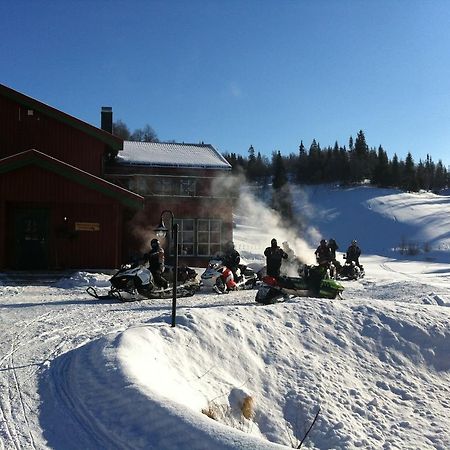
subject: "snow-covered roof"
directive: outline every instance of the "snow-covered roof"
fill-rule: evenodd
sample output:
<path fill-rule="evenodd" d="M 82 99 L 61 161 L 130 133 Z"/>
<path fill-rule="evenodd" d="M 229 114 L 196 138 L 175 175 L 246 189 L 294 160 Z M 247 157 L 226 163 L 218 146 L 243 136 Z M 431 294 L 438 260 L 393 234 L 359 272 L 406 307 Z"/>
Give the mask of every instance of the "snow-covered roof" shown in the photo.
<path fill-rule="evenodd" d="M 124 146 L 123 150 L 119 152 L 117 160 L 120 164 L 143 165 L 154 167 L 187 167 L 192 168 L 223 169 L 230 170 L 231 166 L 226 160 L 212 145 L 206 144 L 165 143 L 144 142 L 124 141 Z"/>

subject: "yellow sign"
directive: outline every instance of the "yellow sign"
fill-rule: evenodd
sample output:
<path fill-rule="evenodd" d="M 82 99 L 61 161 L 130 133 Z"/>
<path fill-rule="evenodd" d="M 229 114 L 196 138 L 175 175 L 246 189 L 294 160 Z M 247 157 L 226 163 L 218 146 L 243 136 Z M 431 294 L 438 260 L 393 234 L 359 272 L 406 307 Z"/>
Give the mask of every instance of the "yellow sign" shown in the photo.
<path fill-rule="evenodd" d="M 100 224 L 98 223 L 77 222 L 76 222 L 75 223 L 75 230 L 78 231 L 100 231 Z"/>

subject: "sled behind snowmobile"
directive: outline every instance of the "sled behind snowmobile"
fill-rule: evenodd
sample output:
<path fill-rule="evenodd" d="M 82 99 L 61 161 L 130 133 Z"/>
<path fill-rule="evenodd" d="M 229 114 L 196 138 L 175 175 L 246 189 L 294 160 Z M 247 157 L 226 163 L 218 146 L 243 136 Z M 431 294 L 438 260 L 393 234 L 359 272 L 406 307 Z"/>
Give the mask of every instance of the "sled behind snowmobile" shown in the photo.
<path fill-rule="evenodd" d="M 268 276 L 265 276 L 261 285 L 258 290 L 255 300 L 257 303 L 266 304 L 276 303 L 292 297 L 309 297 L 328 298 L 333 299 L 340 295 L 344 289 L 343 286 L 336 282 L 334 279 L 328 278 L 301 277 L 280 277 L 276 278 Z"/>

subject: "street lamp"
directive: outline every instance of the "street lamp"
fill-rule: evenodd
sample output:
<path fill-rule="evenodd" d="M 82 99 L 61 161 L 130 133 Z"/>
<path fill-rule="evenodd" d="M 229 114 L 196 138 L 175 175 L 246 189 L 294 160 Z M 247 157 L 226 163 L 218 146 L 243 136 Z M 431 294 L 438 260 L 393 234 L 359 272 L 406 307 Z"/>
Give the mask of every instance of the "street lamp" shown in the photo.
<path fill-rule="evenodd" d="M 169 213 L 171 217 L 171 224 L 172 236 L 174 244 L 174 253 L 175 259 L 174 263 L 173 284 L 172 309 L 172 321 L 171 326 L 174 327 L 176 326 L 176 308 L 177 296 L 178 262 L 178 224 L 174 222 L 174 215 L 172 211 L 168 210 L 161 211 L 160 222 L 157 228 L 154 229 L 157 237 L 161 238 L 166 237 L 168 230 L 163 221 L 163 216 L 165 213 Z"/>

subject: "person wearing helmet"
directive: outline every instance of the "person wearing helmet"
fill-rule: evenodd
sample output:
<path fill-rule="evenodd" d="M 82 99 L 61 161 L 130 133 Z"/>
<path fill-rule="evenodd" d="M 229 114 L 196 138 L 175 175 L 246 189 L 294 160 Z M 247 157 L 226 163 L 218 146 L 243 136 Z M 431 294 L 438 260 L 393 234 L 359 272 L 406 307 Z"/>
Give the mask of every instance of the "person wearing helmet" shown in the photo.
<path fill-rule="evenodd" d="M 320 244 L 317 248 L 315 252 L 316 259 L 318 264 L 321 265 L 328 265 L 332 262 L 333 258 L 332 257 L 332 253 L 327 241 L 323 238 L 320 242 Z"/>
<path fill-rule="evenodd" d="M 356 240 L 353 240 L 347 250 L 345 258 L 348 263 L 355 262 L 356 266 L 361 267 L 360 263 L 359 262 L 359 258 L 361 254 L 361 251 Z"/>
<path fill-rule="evenodd" d="M 282 259 L 288 259 L 288 254 L 284 250 L 279 247 L 275 238 L 271 239 L 271 246 L 265 249 L 264 254 L 266 257 L 266 261 L 267 275 L 276 278 L 280 277 L 280 271 Z"/>
<path fill-rule="evenodd" d="M 168 287 L 168 282 L 162 275 L 164 271 L 165 267 L 164 268 L 165 260 L 164 249 L 162 248 L 158 239 L 151 239 L 151 250 L 145 255 L 145 259 L 148 260 L 149 265 L 149 269 L 153 276 L 155 282 L 157 286 L 164 288 L 164 289 Z"/>
<path fill-rule="evenodd" d="M 238 272 L 240 261 L 240 256 L 239 252 L 235 249 L 235 245 L 232 241 L 228 241 L 224 247 L 224 252 L 221 258 L 224 265 L 231 270 L 236 281 L 239 277 L 239 270 Z"/>

